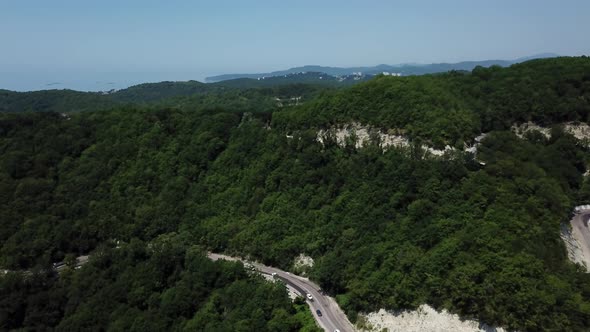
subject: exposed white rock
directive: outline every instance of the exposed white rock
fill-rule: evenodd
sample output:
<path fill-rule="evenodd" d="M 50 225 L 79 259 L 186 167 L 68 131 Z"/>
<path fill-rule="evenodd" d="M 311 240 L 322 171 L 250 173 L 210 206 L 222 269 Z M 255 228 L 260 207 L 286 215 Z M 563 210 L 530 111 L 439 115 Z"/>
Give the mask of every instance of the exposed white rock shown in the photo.
<path fill-rule="evenodd" d="M 300 254 L 299 256 L 295 258 L 294 265 L 295 268 L 309 267 L 313 267 L 314 263 L 314 261 L 312 257 L 304 255 L 305 254 Z"/>
<path fill-rule="evenodd" d="M 406 147 L 410 145 L 408 139 L 404 136 L 387 133 L 359 123 L 353 122 L 355 123 L 347 124 L 341 127 L 334 127 L 330 129 L 318 131 L 317 140 L 323 144 L 326 135 L 331 134 L 335 136 L 336 141 L 339 146 L 345 146 L 347 140 L 353 136 L 357 137 L 355 145 L 358 149 L 371 143 L 371 137 L 379 137 L 381 146 L 385 148 L 392 146 L 395 147 Z"/>
<path fill-rule="evenodd" d="M 565 132 L 571 134 L 578 140 L 581 145 L 586 147 L 590 147 L 590 127 L 587 123 L 571 122 L 561 124 Z M 532 131 L 538 131 L 548 139 L 551 137 L 551 129 L 546 127 L 541 126 L 532 122 L 528 122 L 520 125 L 512 125 L 511 130 L 520 138 L 524 138 L 525 134 Z M 583 174 L 583 176 L 590 176 L 590 169 Z"/>
<path fill-rule="evenodd" d="M 478 136 L 474 138 L 476 139 L 474 139 L 476 143 L 476 144 L 480 144 L 481 142 L 489 133 L 482 133 Z"/>
<path fill-rule="evenodd" d="M 373 139 L 378 138 L 380 146 L 385 150 L 390 147 L 396 147 L 401 148 L 410 146 L 410 140 L 405 136 L 403 136 L 403 130 L 399 129 L 392 129 L 385 132 L 382 130 L 354 122 L 355 123 L 348 124 L 338 127 L 334 127 L 327 130 L 319 130 L 317 136 L 317 141 L 323 144 L 327 135 L 333 134 L 337 144 L 342 147 L 346 145 L 347 140 L 354 136 L 356 138 L 355 147 L 358 148 L 369 145 Z M 447 145 L 442 151 L 425 145 L 421 147 L 433 155 L 441 156 L 450 151 L 454 151 L 455 149 Z"/>
<path fill-rule="evenodd" d="M 380 146 L 385 150 L 392 147 L 402 148 L 409 147 L 411 144 L 403 129 L 390 129 L 386 131 L 356 122 L 319 130 L 317 134 L 317 141 L 323 144 L 326 138 L 332 134 L 339 146 L 344 147 L 351 138 L 355 137 L 355 147 L 360 148 L 371 144 L 373 140 L 378 140 Z M 576 123 L 570 122 L 562 124 L 564 131 L 569 133 L 579 140 L 580 144 L 590 148 L 590 126 L 585 123 Z M 519 125 L 514 125 L 510 128 L 518 137 L 525 138 L 526 133 L 533 131 L 537 131 L 547 138 L 551 137 L 551 129 L 531 122 L 527 122 Z M 477 155 L 478 146 L 489 133 L 483 133 L 475 138 L 473 146 L 465 144 L 463 151 Z M 447 145 L 444 149 L 440 150 L 426 145 L 422 145 L 423 150 L 434 156 L 441 156 L 448 152 L 456 151 L 456 149 Z M 588 171 L 585 176 L 590 175 Z"/>
<path fill-rule="evenodd" d="M 524 138 L 525 134 L 526 134 L 533 131 L 537 131 L 547 138 L 551 138 L 551 132 L 550 128 L 542 127 L 532 122 L 528 122 L 518 125 L 514 124 L 511 128 L 511 131 L 515 133 L 519 138 Z"/>
<path fill-rule="evenodd" d="M 562 124 L 564 131 L 572 135 L 577 139 L 585 146 L 590 146 L 590 126 L 586 123 L 580 123 L 568 122 Z M 518 125 L 514 125 L 510 128 L 519 138 L 524 138 L 525 134 L 532 131 L 537 131 L 544 135 L 547 139 L 551 137 L 551 129 L 547 127 L 543 127 L 539 125 L 532 122 L 529 122 Z"/>
<path fill-rule="evenodd" d="M 568 257 L 572 262 L 579 264 L 585 267 L 586 272 L 590 272 L 590 233 L 589 229 L 590 223 L 590 204 L 585 205 L 580 205 L 575 207 L 570 222 L 561 225 L 561 231 L 560 235 L 566 246 Z"/>
<path fill-rule="evenodd" d="M 301 102 L 302 96 L 298 96 L 296 97 L 284 98 L 274 97 L 277 107 L 281 108 L 285 106 L 296 106 L 300 104 Z"/>
<path fill-rule="evenodd" d="M 579 241 L 572 233 L 572 227 L 568 224 L 561 224 L 561 231 L 560 235 L 566 246 L 568 257 L 572 262 L 579 264 L 588 268 L 586 265 L 586 258 Z"/>
<path fill-rule="evenodd" d="M 370 313 L 364 316 L 367 322 L 371 327 L 371 331 L 381 331 L 385 330 L 391 332 L 422 332 L 426 331 L 447 332 L 473 332 L 477 331 L 492 332 L 501 332 L 506 331 L 502 328 L 492 327 L 473 320 L 461 320 L 458 315 L 450 313 L 445 310 L 440 312 L 436 310 L 428 305 L 424 304 L 414 311 L 401 311 L 393 312 L 382 309 L 377 312 Z"/>
<path fill-rule="evenodd" d="M 586 146 L 590 146 L 590 126 L 586 123 L 566 123 L 564 126 L 564 130 L 572 135 L 579 140 L 582 144 Z"/>
<path fill-rule="evenodd" d="M 564 130 L 569 133 L 572 134 L 575 138 L 579 140 L 582 145 L 586 147 L 590 147 L 590 126 L 586 123 L 576 123 L 578 124 L 570 123 L 566 123 L 564 126 Z M 588 170 L 582 175 L 586 177 L 590 175 L 590 170 Z"/>
<path fill-rule="evenodd" d="M 333 134 L 338 146 L 345 146 L 348 139 L 355 135 L 356 138 L 355 147 L 360 148 L 371 143 L 371 139 L 379 139 L 380 146 L 384 149 L 391 147 L 410 147 L 410 141 L 404 134 L 404 129 L 391 129 L 386 132 L 382 130 L 356 122 L 334 127 L 327 130 L 323 129 L 319 130 L 317 134 L 317 141 L 323 144 L 326 135 Z M 590 125 L 583 123 L 576 123 L 570 122 L 562 124 L 564 131 L 571 134 L 581 142 L 584 146 L 590 146 Z M 537 131 L 547 138 L 551 138 L 551 129 L 531 122 L 527 122 L 519 125 L 513 125 L 511 129 L 518 137 L 524 138 L 526 133 L 533 131 Z M 489 133 L 483 133 L 475 138 L 475 143 L 471 146 L 465 144 L 464 151 L 472 153 L 477 153 L 477 147 Z M 447 145 L 442 151 L 423 144 L 423 149 L 434 155 L 441 156 L 447 152 L 457 150 Z"/>
<path fill-rule="evenodd" d="M 464 151 L 470 153 L 474 154 L 474 159 L 480 163 L 481 165 L 485 165 L 485 162 L 478 160 L 477 156 L 478 150 L 479 145 L 480 147 L 481 141 L 489 134 L 487 133 L 481 133 L 479 136 L 475 137 L 473 146 L 470 146 L 465 143 L 464 147 Z"/>
<path fill-rule="evenodd" d="M 447 152 L 453 151 L 457 150 L 453 148 L 448 145 L 445 146 L 444 150 L 439 150 L 423 145 L 422 148 L 427 151 L 434 155 L 439 156 L 441 156 L 445 154 Z"/>
<path fill-rule="evenodd" d="M 301 296 L 297 290 L 290 286 L 286 286 L 289 298 L 290 298 L 293 302 L 296 298 Z"/>

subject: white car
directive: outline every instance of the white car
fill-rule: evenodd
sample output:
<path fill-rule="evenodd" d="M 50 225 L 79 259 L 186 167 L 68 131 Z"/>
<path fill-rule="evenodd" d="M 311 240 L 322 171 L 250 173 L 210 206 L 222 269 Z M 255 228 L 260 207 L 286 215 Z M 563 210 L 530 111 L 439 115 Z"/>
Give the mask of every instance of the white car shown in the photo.
<path fill-rule="evenodd" d="M 313 298 L 311 294 L 307 293 L 306 296 L 308 300 L 313 301 Z"/>

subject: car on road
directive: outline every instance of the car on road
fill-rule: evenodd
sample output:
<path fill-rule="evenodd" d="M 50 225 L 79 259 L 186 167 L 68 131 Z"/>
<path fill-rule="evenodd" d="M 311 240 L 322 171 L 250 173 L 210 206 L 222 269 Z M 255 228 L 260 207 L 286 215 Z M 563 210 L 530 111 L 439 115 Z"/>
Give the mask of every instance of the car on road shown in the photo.
<path fill-rule="evenodd" d="M 307 299 L 311 301 L 313 301 L 313 296 L 309 293 L 307 293 L 306 296 Z"/>
<path fill-rule="evenodd" d="M 320 310 L 318 310 L 320 309 L 316 310 L 317 315 L 320 317 L 322 317 L 322 314 Z"/>

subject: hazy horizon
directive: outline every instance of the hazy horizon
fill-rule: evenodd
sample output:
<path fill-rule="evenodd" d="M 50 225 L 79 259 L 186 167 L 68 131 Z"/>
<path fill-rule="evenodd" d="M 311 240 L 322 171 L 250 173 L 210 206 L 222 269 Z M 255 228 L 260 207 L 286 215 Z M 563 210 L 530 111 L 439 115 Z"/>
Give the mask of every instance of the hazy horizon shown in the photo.
<path fill-rule="evenodd" d="M 568 0 L 560 2 L 523 0 L 516 3 L 505 0 L 479 4 L 468 0 L 454 0 L 443 3 L 433 0 L 423 0 L 410 2 L 375 0 L 362 3 L 330 0 L 321 2 L 305 0 L 292 4 L 277 3 L 266 0 L 252 3 L 224 0 L 208 3 L 189 1 L 166 3 L 132 0 L 123 2 L 106 0 L 96 3 L 62 0 L 48 2 L 37 0 L 0 3 L 0 29 L 6 33 L 0 35 L 0 89 L 23 91 L 56 88 L 67 88 L 85 91 L 99 91 L 122 88 L 144 82 L 195 80 L 203 81 L 205 77 L 222 74 L 268 72 L 306 65 L 344 67 L 407 63 L 451 63 L 476 60 L 509 60 L 541 53 L 556 53 L 562 55 L 580 55 L 590 53 L 590 46 L 585 39 L 584 31 L 590 31 L 590 22 L 584 16 L 590 9 L 590 2 L 579 0 Z"/>
<path fill-rule="evenodd" d="M 96 92 L 123 89 L 135 85 L 145 83 L 154 83 L 166 81 L 187 81 L 192 80 L 206 82 L 207 77 L 226 74 L 245 74 L 264 73 L 317 64 L 305 64 L 307 65 L 275 68 L 253 72 L 237 71 L 213 72 L 179 71 L 167 71 L 157 72 L 153 71 L 115 72 L 104 72 L 80 70 L 73 70 L 51 71 L 40 69 L 32 71 L 0 71 L 0 89 L 24 92 L 57 89 L 68 89 L 80 91 L 91 91 Z M 463 61 L 508 60 L 517 60 L 515 59 L 472 59 Z M 345 67 L 372 67 L 380 64 L 342 66 Z M 320 64 L 318 66 L 332 67 L 336 66 Z M 431 63 L 413 63 L 426 65 Z M 386 65 L 401 65 L 396 63 Z"/>

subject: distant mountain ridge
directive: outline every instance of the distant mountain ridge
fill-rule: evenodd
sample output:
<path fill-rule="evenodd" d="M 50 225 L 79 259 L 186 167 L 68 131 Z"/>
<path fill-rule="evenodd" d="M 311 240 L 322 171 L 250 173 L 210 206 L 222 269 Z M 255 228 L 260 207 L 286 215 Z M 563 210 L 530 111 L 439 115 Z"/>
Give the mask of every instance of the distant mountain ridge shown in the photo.
<path fill-rule="evenodd" d="M 466 61 L 455 63 L 412 64 L 402 64 L 392 65 L 382 64 L 375 66 L 345 67 L 336 67 L 313 65 L 308 65 L 300 67 L 296 67 L 285 70 L 277 71 L 266 73 L 242 74 L 226 74 L 208 77 L 204 81 L 211 83 L 235 79 L 246 78 L 256 79 L 266 77 L 272 77 L 281 76 L 298 73 L 312 72 L 323 73 L 333 76 L 345 76 L 360 73 L 364 75 L 376 75 L 384 72 L 397 73 L 405 76 L 410 75 L 420 75 L 433 73 L 446 72 L 452 70 L 465 70 L 470 71 L 477 66 L 490 67 L 488 66 L 498 65 L 503 67 L 533 59 L 557 57 L 559 55 L 552 53 L 544 53 L 531 56 L 519 58 L 514 60 L 496 60 Z"/>

